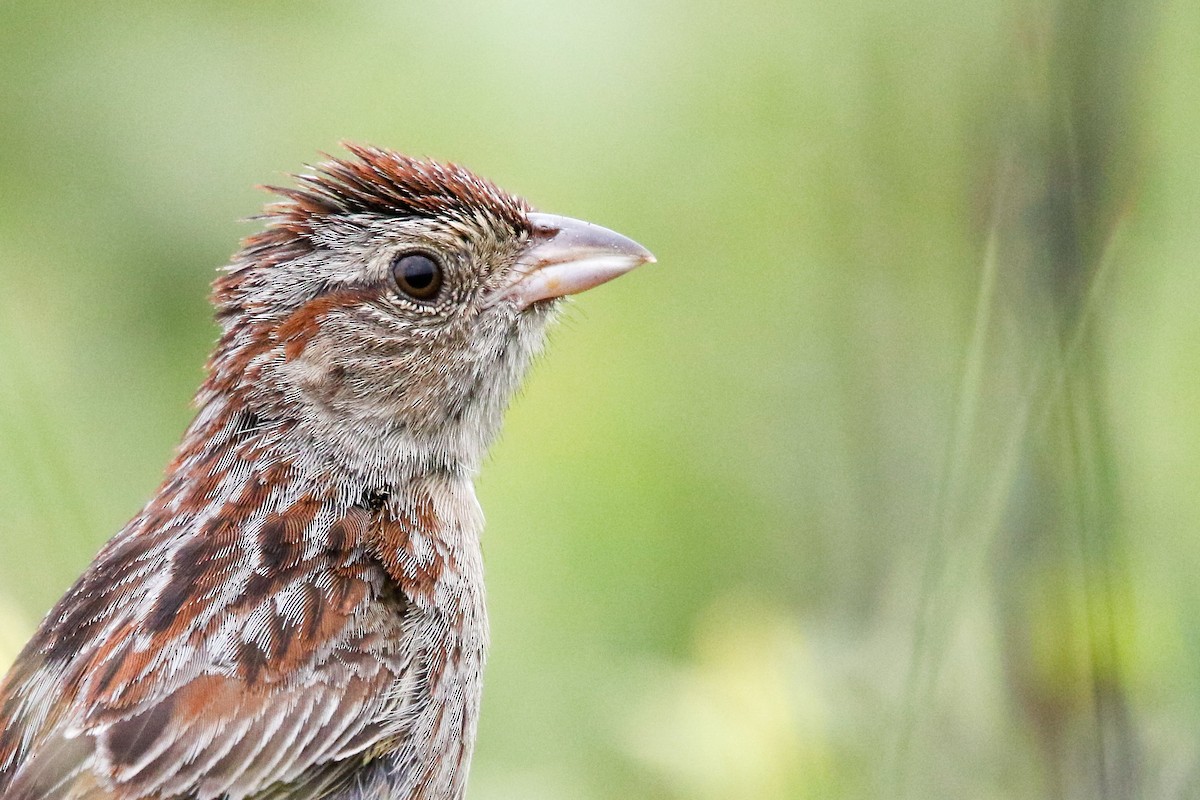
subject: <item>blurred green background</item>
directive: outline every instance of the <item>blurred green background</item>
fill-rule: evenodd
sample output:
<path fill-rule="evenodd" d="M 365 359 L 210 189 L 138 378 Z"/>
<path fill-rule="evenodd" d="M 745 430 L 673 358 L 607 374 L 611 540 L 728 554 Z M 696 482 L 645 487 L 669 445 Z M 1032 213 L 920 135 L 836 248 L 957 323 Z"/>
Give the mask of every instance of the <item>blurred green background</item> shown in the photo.
<path fill-rule="evenodd" d="M 214 333 L 206 289 L 266 198 L 251 187 L 279 181 L 347 138 L 462 162 L 547 210 L 597 221 L 646 243 L 660 262 L 577 300 L 509 416 L 504 436 L 482 476 L 493 642 L 472 798 L 1100 798 L 1200 796 L 1200 269 L 1200 5 L 1182 0 L 1134 3 L 1073 0 L 783 1 L 440 4 L 389 2 L 9 2 L 0 3 L 0 656 L 6 665 L 44 612 L 151 492 L 184 426 Z"/>

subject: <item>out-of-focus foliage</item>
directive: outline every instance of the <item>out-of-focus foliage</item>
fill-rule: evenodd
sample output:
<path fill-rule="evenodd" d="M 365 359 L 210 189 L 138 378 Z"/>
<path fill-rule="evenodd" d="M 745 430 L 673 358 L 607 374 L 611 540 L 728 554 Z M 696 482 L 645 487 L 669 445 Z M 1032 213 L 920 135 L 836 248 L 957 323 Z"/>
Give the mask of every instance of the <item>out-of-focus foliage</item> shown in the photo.
<path fill-rule="evenodd" d="M 494 646 L 471 796 L 497 798 L 1190 797 L 1200 790 L 1200 417 L 1200 4 L 1085 0 L 631 2 L 478 4 L 74 1 L 0 4 L 0 660 L 5 661 L 98 548 L 149 496 L 190 413 L 187 405 L 213 337 L 205 288 L 264 198 L 249 187 L 278 181 L 345 137 L 460 161 L 555 212 L 596 220 L 646 243 L 660 261 L 578 300 L 520 399 L 482 479 Z"/>

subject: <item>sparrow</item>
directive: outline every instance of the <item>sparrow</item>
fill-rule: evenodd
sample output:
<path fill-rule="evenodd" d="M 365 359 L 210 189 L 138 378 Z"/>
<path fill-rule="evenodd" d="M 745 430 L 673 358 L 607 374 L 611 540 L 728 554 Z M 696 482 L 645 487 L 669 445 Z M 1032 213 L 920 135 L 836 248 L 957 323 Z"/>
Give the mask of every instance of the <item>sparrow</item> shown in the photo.
<path fill-rule="evenodd" d="M 197 411 L 155 496 L 103 549 L 42 623 L 0 686 L 0 796 L 6 800 L 186 800 L 446 799 L 463 797 L 475 739 L 488 637 L 480 540 L 483 522 L 472 481 L 563 296 L 586 290 L 655 259 L 643 246 L 598 225 L 542 212 L 464 168 L 369 146 L 345 144 L 349 155 L 315 165 L 264 208 L 262 230 L 246 239 L 215 282 L 212 298 L 221 332 L 195 400 Z"/>

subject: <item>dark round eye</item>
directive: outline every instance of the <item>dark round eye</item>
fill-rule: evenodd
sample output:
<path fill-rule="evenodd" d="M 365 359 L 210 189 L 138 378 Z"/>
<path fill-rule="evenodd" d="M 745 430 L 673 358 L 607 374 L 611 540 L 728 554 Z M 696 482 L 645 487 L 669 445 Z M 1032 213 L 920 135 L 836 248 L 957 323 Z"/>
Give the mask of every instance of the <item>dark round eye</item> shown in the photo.
<path fill-rule="evenodd" d="M 392 275 L 399 289 L 416 300 L 430 300 L 438 294 L 443 282 L 442 267 L 432 258 L 422 253 L 406 253 L 396 257 L 392 265 Z"/>

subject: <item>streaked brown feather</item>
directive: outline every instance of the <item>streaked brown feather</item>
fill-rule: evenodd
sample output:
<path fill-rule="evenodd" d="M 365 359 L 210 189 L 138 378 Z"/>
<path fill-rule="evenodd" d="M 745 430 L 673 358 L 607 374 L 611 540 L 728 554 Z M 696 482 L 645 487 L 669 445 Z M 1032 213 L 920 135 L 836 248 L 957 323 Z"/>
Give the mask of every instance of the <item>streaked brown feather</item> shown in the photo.
<path fill-rule="evenodd" d="M 245 648 L 227 651 L 230 661 L 202 664 L 196 676 L 180 681 L 185 672 L 147 671 L 148 652 L 130 644 L 145 631 L 145 620 L 135 620 L 111 630 L 113 639 L 92 643 L 95 652 L 75 692 L 54 703 L 46 693 L 63 688 L 48 682 L 42 692 L 26 696 L 25 706 L 49 703 L 60 710 L 25 746 L 38 757 L 19 765 L 3 787 L 6 795 L 31 800 L 76 796 L 85 782 L 121 787 L 119 798 L 168 797 L 189 792 L 201 800 L 228 792 L 241 797 L 277 783 L 291 781 L 317 765 L 340 761 L 400 732 L 402 699 L 390 693 L 406 671 L 403 649 L 406 607 L 400 595 L 387 587 L 383 568 L 359 556 L 367 531 L 360 519 L 335 524 L 347 546 L 276 572 L 274 584 L 260 586 L 254 597 L 241 597 L 206 625 L 194 625 L 200 616 L 189 606 L 185 614 L 193 626 L 184 633 L 170 626 L 155 637 L 181 636 L 197 645 L 235 617 L 239 629 L 252 616 L 273 632 L 268 639 L 279 647 L 249 660 Z M 322 575 L 323 597 L 274 614 L 273 598 L 289 592 L 310 593 L 315 575 Z M 28 651 L 10 680 L 21 681 L 39 656 Z M 6 714 L 6 736 L 16 736 L 26 715 Z M 359 535 L 346 539 L 344 528 L 354 528 Z M 63 783 L 61 778 L 83 769 L 76 778 Z"/>

